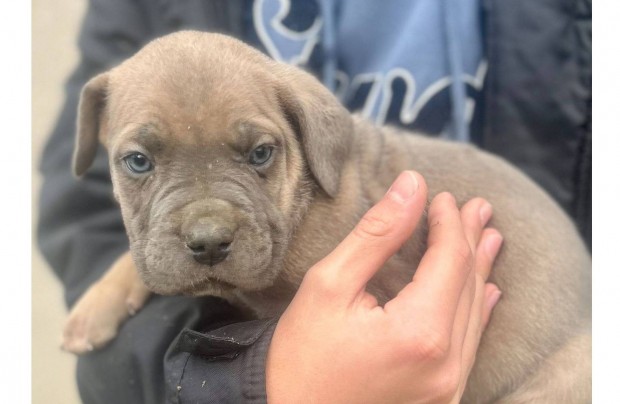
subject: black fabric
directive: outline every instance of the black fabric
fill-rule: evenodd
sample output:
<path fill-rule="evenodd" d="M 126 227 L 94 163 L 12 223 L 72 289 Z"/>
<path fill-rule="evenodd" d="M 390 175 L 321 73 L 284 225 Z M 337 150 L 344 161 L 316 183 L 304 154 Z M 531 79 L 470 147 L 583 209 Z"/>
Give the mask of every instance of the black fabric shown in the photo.
<path fill-rule="evenodd" d="M 202 333 L 187 329 L 182 331 L 166 355 L 167 379 L 168 403 L 243 403 L 266 403 L 265 376 L 264 370 L 267 351 L 276 325 L 276 319 L 270 320 L 257 320 L 233 324 L 208 332 Z"/>
<path fill-rule="evenodd" d="M 485 148 L 507 158 L 533 177 L 574 217 L 588 242 L 591 228 L 591 0 L 484 0 L 486 54 L 489 64 L 484 93 L 483 137 L 477 140 Z M 75 181 L 70 171 L 77 106 L 80 89 L 88 79 L 126 59 L 151 39 L 181 29 L 196 29 L 223 32 L 239 37 L 251 34 L 248 30 L 250 0 L 91 0 L 79 37 L 80 63 L 65 85 L 66 101 L 43 155 L 40 168 L 44 178 L 40 199 L 38 239 L 42 252 L 64 285 L 66 302 L 70 307 L 128 246 L 118 207 L 113 199 L 105 150 L 100 148 L 93 166 L 81 181 Z M 222 300 L 213 298 L 153 297 L 143 310 L 124 324 L 115 340 L 103 350 L 81 357 L 78 361 L 78 385 L 84 403 L 239 402 L 265 402 L 264 364 L 275 321 L 245 322 L 241 314 Z"/>
<path fill-rule="evenodd" d="M 122 326 L 117 337 L 103 349 L 79 358 L 77 369 L 77 378 L 80 395 L 84 403 L 167 403 L 166 397 L 176 394 L 176 381 L 173 372 L 168 372 L 163 360 L 166 352 L 181 330 L 188 328 L 196 330 L 207 330 L 233 322 L 242 321 L 246 319 L 239 311 L 222 300 L 210 297 L 198 299 L 185 297 L 166 297 L 154 296 L 144 308 Z M 202 377 L 210 377 L 207 372 Z M 175 386 L 169 391 L 168 386 Z"/>
<path fill-rule="evenodd" d="M 482 147 L 504 157 L 524 171 L 550 193 L 567 212 L 575 219 L 587 243 L 591 246 L 591 217 L 583 210 L 590 206 L 591 192 L 588 181 L 591 173 L 591 118 L 591 0 L 549 0 L 533 1 L 511 0 L 484 0 L 486 52 L 489 67 L 485 84 L 485 109 Z"/>

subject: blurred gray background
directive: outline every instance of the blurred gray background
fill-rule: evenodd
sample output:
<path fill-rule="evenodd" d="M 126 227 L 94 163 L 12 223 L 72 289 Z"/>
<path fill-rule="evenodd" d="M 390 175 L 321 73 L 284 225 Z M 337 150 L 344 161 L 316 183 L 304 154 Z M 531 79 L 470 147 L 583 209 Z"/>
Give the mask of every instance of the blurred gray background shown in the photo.
<path fill-rule="evenodd" d="M 38 192 L 41 180 L 37 168 L 44 143 L 54 124 L 63 102 L 63 84 L 78 61 L 76 42 L 78 29 L 87 3 L 83 0 L 32 0 L 32 192 L 33 220 L 32 293 L 32 403 L 58 404 L 71 404 L 80 402 L 75 381 L 75 357 L 60 350 L 60 336 L 66 312 L 63 300 L 60 284 L 42 258 L 38 250 L 34 237 L 34 232 L 36 225 Z"/>

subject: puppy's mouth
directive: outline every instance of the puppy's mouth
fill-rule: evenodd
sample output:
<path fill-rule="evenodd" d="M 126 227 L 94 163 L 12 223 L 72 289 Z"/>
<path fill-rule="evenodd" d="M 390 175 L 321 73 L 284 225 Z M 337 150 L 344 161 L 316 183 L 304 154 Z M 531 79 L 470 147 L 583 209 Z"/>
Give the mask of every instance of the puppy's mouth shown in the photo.
<path fill-rule="evenodd" d="M 180 290 L 179 291 L 180 294 L 192 296 L 203 296 L 218 293 L 228 292 L 238 288 L 238 287 L 230 283 L 217 278 L 208 277 L 195 281 L 190 281 L 188 285 Z"/>

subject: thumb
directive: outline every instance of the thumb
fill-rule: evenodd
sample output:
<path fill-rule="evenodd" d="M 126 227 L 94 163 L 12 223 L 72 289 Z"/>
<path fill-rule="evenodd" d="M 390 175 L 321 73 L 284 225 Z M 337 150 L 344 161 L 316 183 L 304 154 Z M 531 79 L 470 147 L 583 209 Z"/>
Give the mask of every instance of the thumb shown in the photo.
<path fill-rule="evenodd" d="M 383 198 L 364 215 L 358 224 L 353 230 L 331 253 L 312 268 L 314 274 L 329 279 L 328 285 L 338 288 L 338 295 L 346 299 L 353 299 L 364 289 L 367 283 L 378 270 L 384 265 L 387 260 L 399 250 L 404 242 L 410 237 L 418 222 L 424 210 L 427 198 L 427 189 L 425 181 L 421 175 L 412 171 L 404 171 L 399 176 Z"/>

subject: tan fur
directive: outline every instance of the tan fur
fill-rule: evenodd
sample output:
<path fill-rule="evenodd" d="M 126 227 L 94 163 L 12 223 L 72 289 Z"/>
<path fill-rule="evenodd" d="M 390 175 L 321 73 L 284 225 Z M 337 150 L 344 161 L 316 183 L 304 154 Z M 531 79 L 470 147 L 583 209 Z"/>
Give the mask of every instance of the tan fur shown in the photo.
<path fill-rule="evenodd" d="M 129 253 L 125 253 L 119 258 L 99 281 L 90 287 L 73 308 L 65 324 L 63 336 L 63 349 L 77 353 L 87 352 L 99 348 L 115 337 L 119 326 L 131 315 L 135 314 L 147 301 L 150 293 L 138 276 L 135 266 Z"/>
<path fill-rule="evenodd" d="M 404 168 L 419 171 L 428 183 L 430 197 L 442 191 L 451 191 L 460 203 L 479 195 L 494 205 L 493 224 L 506 239 L 491 279 L 504 292 L 483 338 L 463 402 L 543 402 L 582 403 L 590 401 L 590 257 L 568 216 L 539 187 L 503 160 L 466 145 L 445 142 L 388 128 L 378 128 L 348 113 L 314 78 L 298 69 L 272 61 L 238 41 L 219 35 L 183 31 L 157 40 L 122 65 L 90 82 L 83 93 L 75 168 L 80 175 L 93 154 L 93 136 L 98 135 L 108 147 L 115 192 L 120 203 L 138 270 L 148 287 L 160 293 L 218 294 L 250 306 L 259 317 L 276 314 L 285 307 L 308 268 L 327 254 L 350 231 L 367 209 L 382 197 L 393 180 Z M 219 213 L 236 229 L 232 254 L 220 264 L 205 269 L 190 259 L 180 237 L 184 223 Z M 394 296 L 411 277 L 425 247 L 426 224 L 422 224 L 408 243 L 390 260 L 368 286 L 382 303 Z M 137 179 L 128 177 L 120 160 L 122 155 L 149 137 L 161 140 L 155 151 L 156 172 Z M 279 145 L 269 168 L 257 173 L 241 157 L 264 138 Z M 109 304 L 93 297 L 92 306 Z M 216 206 L 227 206 L 234 211 L 225 213 Z"/>

